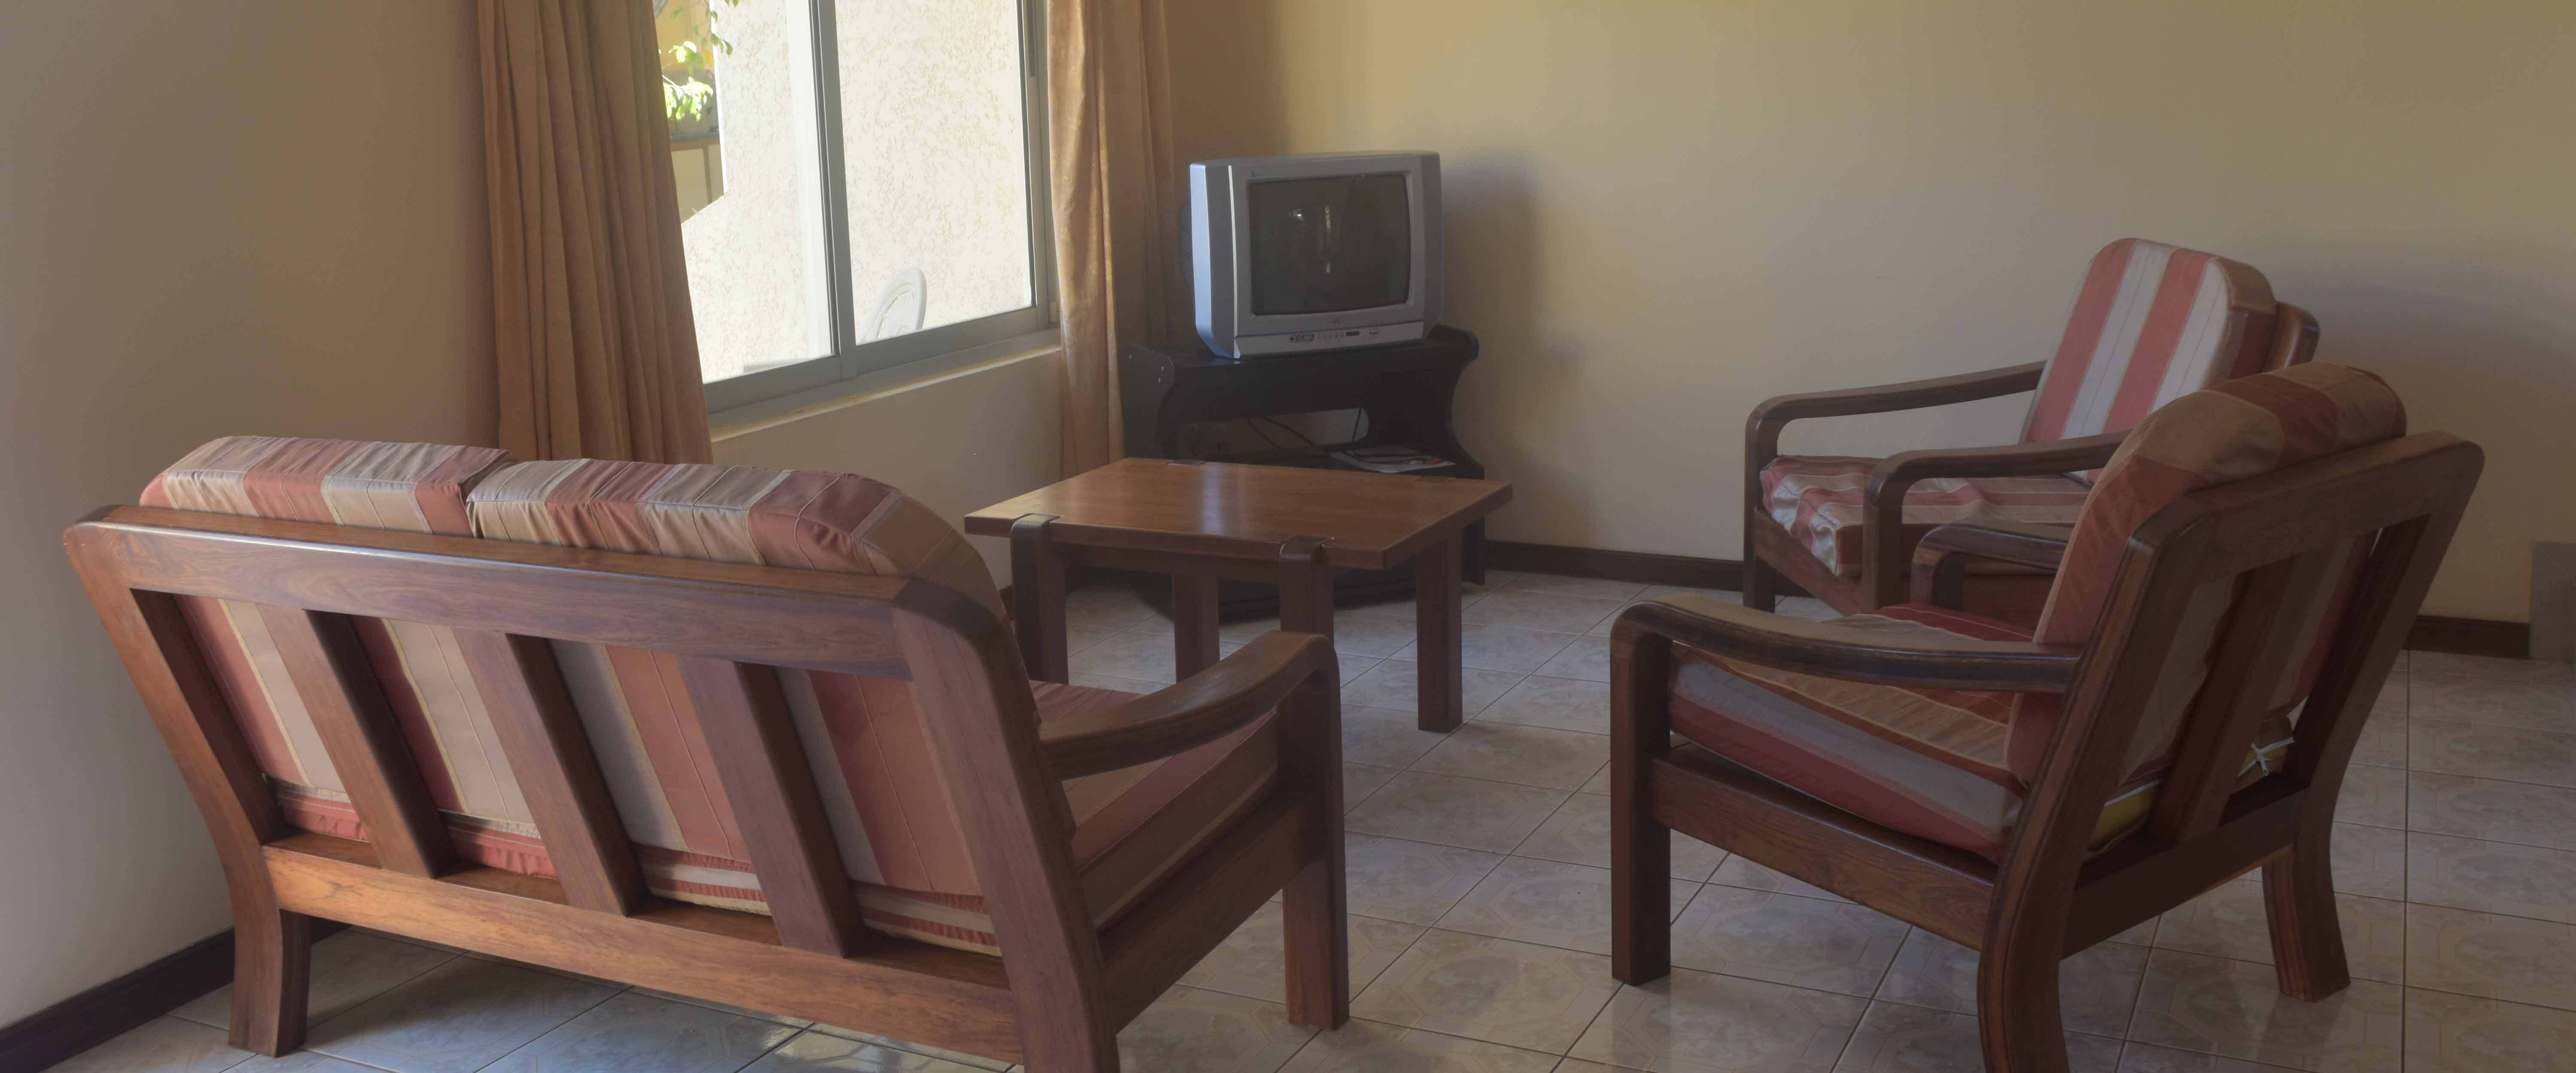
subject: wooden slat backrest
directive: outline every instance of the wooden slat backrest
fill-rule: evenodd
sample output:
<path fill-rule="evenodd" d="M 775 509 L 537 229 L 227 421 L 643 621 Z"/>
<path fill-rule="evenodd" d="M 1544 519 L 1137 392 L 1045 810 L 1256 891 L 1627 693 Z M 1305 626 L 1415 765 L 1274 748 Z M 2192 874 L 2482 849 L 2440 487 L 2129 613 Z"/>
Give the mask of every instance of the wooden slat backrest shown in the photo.
<path fill-rule="evenodd" d="M 2269 474 L 2189 494 L 2154 514 L 2131 538 L 2117 570 L 2109 600 L 1998 871 L 1982 957 L 1996 970 L 1980 973 L 1980 1002 L 2010 1003 L 2051 967 L 2071 952 L 2137 923 L 2138 908 L 2173 905 L 2273 857 L 2302 828 L 2330 823 L 2345 764 L 2456 527 L 2483 461 L 2479 449 L 2444 433 L 2426 433 L 2355 449 Z M 2182 639 L 2180 625 L 2199 584 L 2259 572 L 2248 588 L 2278 598 L 2317 581 L 2302 560 L 2377 533 L 2358 588 L 2343 605 L 2285 770 L 2236 791 L 2234 774 L 2247 743 L 2222 740 L 2239 732 L 2236 705 L 2215 704 L 2219 728 L 2186 727 L 2196 772 L 2168 776 L 2183 802 L 2105 854 L 2089 853 L 2099 816 L 2125 770 L 2145 707 Z M 2256 614 L 2230 642 L 2272 647 L 2278 619 Z M 2257 685 L 2270 674 L 2240 659 L 2213 677 Z"/>
<path fill-rule="evenodd" d="M 2151 518 L 2129 543 L 2100 629 L 2070 692 L 2067 710 L 2002 871 L 2031 885 L 2043 871 L 2071 883 L 2106 799 L 2120 780 L 2144 707 L 2178 647 L 2192 642 L 2179 631 L 2193 592 L 2206 583 L 2244 577 L 2241 605 L 2199 706 L 2184 730 L 2186 750 L 2167 774 L 2167 799 L 2129 858 L 2204 833 L 2230 813 L 2231 801 L 2290 791 L 2333 797 L 2347 758 L 2475 484 L 2482 457 L 2477 448 L 2443 433 L 2426 433 L 2372 445 L 2183 497 Z M 2336 581 L 2336 550 L 2357 540 L 2372 540 L 2358 583 L 2327 627 L 2326 652 L 2284 770 L 2241 792 L 2233 789 L 2254 729 L 2245 710 L 2276 694 L 2283 676 L 2300 673 L 2287 651 L 2299 612 Z M 1999 891 L 1998 913 L 2011 896 Z"/>
<path fill-rule="evenodd" d="M 386 695 L 350 615 L 263 603 L 258 608 L 296 690 L 313 716 L 315 728 L 385 867 L 429 878 L 448 870 L 453 848 L 418 766 L 397 724 Z"/>
<path fill-rule="evenodd" d="M 682 659 L 682 675 L 717 770 L 717 781 L 739 823 L 767 903 L 785 941 L 800 948 L 831 954 L 849 953 L 863 930 L 839 849 L 835 844 L 811 767 L 806 761 L 775 669 L 764 665 L 707 658 Z"/>
<path fill-rule="evenodd" d="M 844 955 L 865 945 L 854 896 L 778 680 L 778 666 L 911 680 L 926 656 L 963 661 L 978 689 L 950 693 L 934 725 L 976 738 L 970 750 L 944 752 L 954 785 L 1005 782 L 1030 790 L 969 824 L 981 838 L 1011 845 L 1001 859 L 977 862 L 987 877 L 1034 865 L 1072 875 L 1069 816 L 1043 770 L 1030 691 L 1003 626 L 985 607 L 924 582 L 141 508 L 114 508 L 74 527 L 67 539 L 106 615 L 121 601 L 138 608 L 165 605 L 175 593 L 261 606 L 351 788 L 382 867 L 432 877 L 448 866 L 446 834 L 385 710 L 380 688 L 345 627 L 352 615 L 453 627 L 573 905 L 624 916 L 644 899 L 639 869 L 547 639 L 658 651 L 679 657 L 721 787 L 742 830 L 782 941 L 807 950 Z M 285 833 L 258 771 L 215 690 L 166 689 L 171 718 L 205 730 L 203 756 L 230 789 L 214 803 L 239 819 L 235 838 L 268 843 Z M 1072 927 L 1097 949 L 1088 920 L 1014 921 L 1009 894 L 993 894 L 997 934 Z M 182 629 L 138 632 L 164 663 L 185 668 L 194 657 Z M 1077 886 L 1041 885 L 1065 907 L 1086 905 Z M 136 679 L 190 675 L 143 666 Z"/>
<path fill-rule="evenodd" d="M 458 643 L 469 670 L 485 700 L 505 755 L 509 758 L 569 902 L 578 907 L 621 915 L 632 914 L 646 893 L 642 874 L 551 646 L 543 638 L 484 631 L 458 631 Z"/>

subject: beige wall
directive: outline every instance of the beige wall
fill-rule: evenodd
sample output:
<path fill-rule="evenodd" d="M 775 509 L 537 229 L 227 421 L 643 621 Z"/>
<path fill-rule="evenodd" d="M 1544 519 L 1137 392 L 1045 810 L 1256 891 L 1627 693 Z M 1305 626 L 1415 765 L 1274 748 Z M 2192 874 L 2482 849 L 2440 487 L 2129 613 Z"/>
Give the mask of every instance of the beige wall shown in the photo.
<path fill-rule="evenodd" d="M 1519 496 L 1492 526 L 1500 539 L 1735 558 L 1742 418 L 1761 397 L 1986 368 L 2047 357 L 2087 256 L 2107 239 L 2137 234 L 2218 251 L 2252 263 L 2325 324 L 2320 358 L 2379 371 L 2408 399 L 2416 427 L 2448 429 L 2485 444 L 2490 466 L 2428 611 L 2523 620 L 2531 540 L 2576 538 L 2576 203 L 2568 102 L 2576 100 L 2576 5 L 2552 2 L 2356 0 L 2078 4 L 2052 0 L 1169 0 L 1175 112 L 1183 159 L 1286 150 L 1427 149 L 1442 152 L 1448 205 L 1449 318 L 1484 337 L 1459 399 L 1462 437 Z M 2025 402 L 2021 398 L 1924 414 L 1794 426 L 1791 448 L 1852 453 L 2012 440 Z"/>
<path fill-rule="evenodd" d="M 197 443 L 229 432 L 484 442 L 493 437 L 489 279 L 479 142 L 479 89 L 471 4 L 174 4 L 149 0 L 11 5 L 0 114 L 0 433 L 0 568 L 8 580 L 0 611 L 0 879 L 0 1023 L 5 1023 L 216 932 L 228 924 L 225 895 L 205 830 L 60 554 L 60 529 L 95 506 L 131 501 L 147 477 Z"/>
<path fill-rule="evenodd" d="M 1061 383 L 1055 351 L 1049 350 L 981 364 L 750 426 L 716 430 L 716 462 L 774 468 L 835 470 L 866 476 L 894 486 L 956 524 L 967 513 L 1058 480 Z M 998 585 L 1010 582 L 1007 543 L 999 539 L 970 538 L 985 558 Z"/>

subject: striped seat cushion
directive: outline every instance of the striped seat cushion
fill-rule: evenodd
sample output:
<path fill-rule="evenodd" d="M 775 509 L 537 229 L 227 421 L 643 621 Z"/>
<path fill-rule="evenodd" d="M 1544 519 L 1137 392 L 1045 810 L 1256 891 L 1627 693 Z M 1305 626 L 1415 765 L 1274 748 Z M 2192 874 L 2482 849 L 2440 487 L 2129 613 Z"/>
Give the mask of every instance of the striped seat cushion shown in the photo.
<path fill-rule="evenodd" d="M 1855 682 L 1785 671 L 1684 647 L 1678 652 L 1671 709 L 1672 727 L 1691 742 L 1792 789 L 1884 826 L 1999 860 L 2024 804 L 2029 786 L 2008 767 L 2008 745 L 2018 697 L 2007 692 L 1917 689 Z M 1835 620 L 1840 625 L 1920 638 L 2029 640 L 2027 629 L 1925 604 L 1906 604 Z M 2096 845 L 2106 845 L 2146 817 L 2162 777 L 2157 773 L 2135 778 L 2112 797 L 2096 825 Z M 2260 777 L 2290 745 L 2287 725 L 2267 729 L 2264 746 L 2247 760 L 2245 779 Z"/>
<path fill-rule="evenodd" d="M 2277 306 L 2265 276 L 2251 267 L 2216 255 L 2128 237 L 2106 245 L 2092 261 L 2057 350 L 2042 378 L 2021 442 L 2045 442 L 2126 430 L 2169 401 L 2217 382 L 2261 372 L 2270 352 Z"/>
<path fill-rule="evenodd" d="M 578 460 L 528 463 L 506 469 L 476 489 L 469 505 L 478 532 L 485 538 L 921 579 L 954 589 L 1000 614 L 1000 599 L 977 553 L 935 512 L 886 485 L 842 474 L 711 466 Z M 928 737 L 909 681 L 786 669 L 779 672 L 867 925 L 882 931 L 985 953 L 996 950 L 978 881 Z M 653 890 L 676 899 L 756 911 L 764 907 L 735 818 L 713 783 L 675 659 L 656 653 L 560 643 L 555 646 L 630 838 L 639 846 Z M 1074 852 L 1096 920 L 1105 924 L 1199 845 L 1259 800 L 1275 781 L 1276 737 L 1267 720 L 1225 739 L 1155 763 L 1069 781 L 1064 790 L 1075 818 Z M 1108 690 L 1038 687 L 1041 720 L 1117 702 Z"/>
<path fill-rule="evenodd" d="M 144 506 L 458 536 L 471 535 L 465 495 L 511 459 L 496 448 L 270 437 L 229 437 L 204 444 L 152 480 L 140 497 Z M 447 812 L 463 849 L 489 856 L 522 852 L 534 842 L 529 809 L 495 742 L 491 719 L 460 657 L 452 630 L 414 623 L 360 619 L 355 622 L 436 805 Z M 325 814 L 350 814 L 343 786 L 256 605 L 183 596 L 179 602 L 258 763 L 276 786 L 289 817 L 312 829 L 326 829 Z"/>
<path fill-rule="evenodd" d="M 1787 456 L 1775 460 L 1758 475 L 1771 518 L 1794 535 L 1812 555 L 1844 577 L 1860 577 L 1864 551 L 1863 494 L 1879 458 Z M 1940 478 L 1919 482 L 1909 489 L 1902 507 L 1901 534 L 1908 547 L 1935 526 L 1985 517 L 2046 524 L 2071 525 L 2080 513 L 2090 488 L 2071 476 L 2046 476 L 1966 479 Z"/>

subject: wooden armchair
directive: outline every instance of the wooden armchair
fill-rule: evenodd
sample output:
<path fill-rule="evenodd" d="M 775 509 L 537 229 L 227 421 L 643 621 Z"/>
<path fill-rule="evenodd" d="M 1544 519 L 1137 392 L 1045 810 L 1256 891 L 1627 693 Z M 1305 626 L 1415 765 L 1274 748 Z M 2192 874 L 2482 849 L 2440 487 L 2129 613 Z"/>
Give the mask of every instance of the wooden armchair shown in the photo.
<path fill-rule="evenodd" d="M 1871 387 L 1776 397 L 1756 406 L 1746 425 L 1744 604 L 1771 611 L 1782 576 L 1845 614 L 1906 601 L 1908 556 L 1914 541 L 1937 524 L 1987 520 L 2071 524 L 2089 489 L 2076 475 L 2104 466 L 2128 429 L 2147 413 L 2184 393 L 2222 380 L 2305 362 L 2313 356 L 2319 326 L 2305 309 L 2275 300 L 2261 272 L 2224 258 L 2138 239 L 2121 239 L 2096 254 L 2054 359 L 1984 372 Z M 1884 459 L 1779 455 L 1781 432 L 1796 419 L 1894 412 L 2036 391 L 2018 445 L 1908 451 Z M 1978 606 L 2026 617 L 2048 585 L 2045 571 L 1989 562 L 1978 568 Z"/>
<path fill-rule="evenodd" d="M 2059 571 L 2037 632 L 1926 603 L 1815 623 L 1687 596 L 1643 603 L 1624 611 L 1612 635 L 1613 962 L 1619 980 L 1644 984 L 1670 971 L 1668 831 L 1677 830 L 1981 952 L 1976 988 L 1985 1067 L 1997 1073 L 2062 1073 L 2068 1066 L 2058 1004 L 2059 961 L 2260 866 L 2282 992 L 2315 1001 L 2349 983 L 2329 872 L 2333 811 L 2351 753 L 2483 466 L 2479 448 L 2440 432 L 2405 436 L 2398 402 L 2376 378 L 2338 366 L 2308 365 L 2197 391 L 2147 418 L 2112 462 L 2068 542 L 2011 527 L 1935 529 L 1918 560 L 1942 587 L 1952 556 L 1981 555 Z M 1610 1063 L 1656 1069 L 1654 1054 L 1619 1054 Z"/>
<path fill-rule="evenodd" d="M 333 920 L 566 970 L 1023 1063 L 1034 1073 L 1118 1070 L 1117 1032 L 1265 903 L 1284 891 L 1289 1018 L 1327 1028 L 1347 1019 L 1337 673 L 1330 645 L 1317 636 L 1273 631 L 1178 684 L 1145 696 L 1030 682 L 981 566 L 944 522 L 880 485 L 838 475 L 626 463 L 540 463 L 504 468 L 500 453 L 448 447 L 238 439 L 209 445 L 147 489 L 145 507 L 104 508 L 66 532 L 67 551 L 215 837 L 235 913 L 234 1045 L 275 1056 L 302 1045 L 313 920 Z"/>

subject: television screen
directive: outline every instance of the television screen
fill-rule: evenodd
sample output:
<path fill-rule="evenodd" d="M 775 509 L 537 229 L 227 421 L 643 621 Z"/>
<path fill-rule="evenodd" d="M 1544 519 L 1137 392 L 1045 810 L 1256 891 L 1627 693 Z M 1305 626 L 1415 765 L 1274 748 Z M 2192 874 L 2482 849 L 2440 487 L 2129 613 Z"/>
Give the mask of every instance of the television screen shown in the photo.
<path fill-rule="evenodd" d="M 1410 212 L 1406 176 L 1399 173 L 1257 181 L 1247 185 L 1246 237 L 1251 312 L 1260 316 L 1326 313 L 1401 304 L 1409 298 L 1412 260 Z"/>

